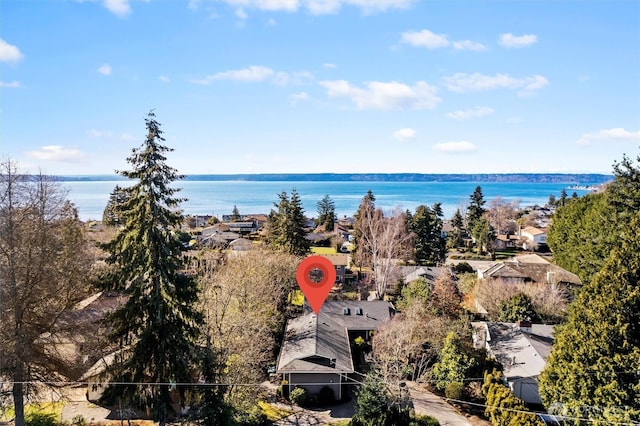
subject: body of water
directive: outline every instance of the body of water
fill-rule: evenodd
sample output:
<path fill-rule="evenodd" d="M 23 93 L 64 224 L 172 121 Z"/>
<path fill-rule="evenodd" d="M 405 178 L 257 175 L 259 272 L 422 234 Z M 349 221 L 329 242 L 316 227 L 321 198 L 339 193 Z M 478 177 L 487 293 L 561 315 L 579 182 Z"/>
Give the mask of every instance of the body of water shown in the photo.
<path fill-rule="evenodd" d="M 234 204 L 241 214 L 268 213 L 278 200 L 278 194 L 296 189 L 300 196 L 307 216 L 312 217 L 317 215 L 317 203 L 327 194 L 333 199 L 338 217 L 353 216 L 367 191 L 371 190 L 376 198 L 376 206 L 386 211 L 397 208 L 413 210 L 420 204 L 430 205 L 441 202 L 445 218 L 450 218 L 457 208 L 465 209 L 476 186 L 480 185 L 487 203 L 498 196 L 510 201 L 518 201 L 521 207 L 546 204 L 551 193 L 559 198 L 560 192 L 569 185 L 561 183 L 429 182 L 352 182 L 312 181 L 201 181 L 185 180 L 174 183 L 176 187 L 183 188 L 177 195 L 188 199 L 181 206 L 185 214 L 212 215 L 220 217 L 224 214 L 231 214 Z M 116 185 L 125 186 L 128 181 L 67 181 L 62 183 L 69 191 L 68 198 L 78 207 L 81 220 L 101 219 L 110 194 Z M 586 190 L 577 190 L 578 195 L 586 194 Z M 569 197 L 575 190 L 567 189 Z"/>

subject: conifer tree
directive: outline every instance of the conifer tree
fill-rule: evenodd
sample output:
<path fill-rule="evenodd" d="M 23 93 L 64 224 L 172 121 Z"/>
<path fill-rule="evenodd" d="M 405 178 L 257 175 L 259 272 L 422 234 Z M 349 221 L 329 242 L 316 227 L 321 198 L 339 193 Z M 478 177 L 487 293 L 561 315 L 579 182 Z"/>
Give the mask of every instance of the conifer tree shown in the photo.
<path fill-rule="evenodd" d="M 481 186 L 477 186 L 474 191 L 470 198 L 470 202 L 467 213 L 468 230 L 473 230 L 480 219 L 481 219 L 485 212 L 484 206 L 485 202 Z"/>
<path fill-rule="evenodd" d="M 123 188 L 118 185 L 116 185 L 113 190 L 110 194 L 109 199 L 103 213 L 102 223 L 106 226 L 116 226 L 119 224 L 120 220 L 118 209 L 119 206 L 123 205 L 126 201 L 126 193 Z"/>
<path fill-rule="evenodd" d="M 425 264 L 432 265 L 445 261 L 446 251 L 445 242 L 441 235 L 442 229 L 441 208 L 439 203 L 435 203 L 433 208 L 423 205 L 417 206 L 415 214 L 410 216 L 408 229 L 415 234 L 414 245 L 414 255 L 418 264 Z"/>
<path fill-rule="evenodd" d="M 324 225 L 325 231 L 334 231 L 334 223 L 336 219 L 335 208 L 335 204 L 329 195 L 327 193 L 317 204 L 317 210 L 318 214 L 317 225 L 319 226 Z"/>
<path fill-rule="evenodd" d="M 546 367 L 541 376 L 540 383 L 541 396 L 546 405 L 561 408 L 560 412 L 571 417 L 588 417 L 598 424 L 608 424 L 618 422 L 640 422 L 640 286 L 640 215 L 637 211 L 621 237 L 620 246 L 613 249 L 609 258 L 600 272 L 589 282 L 585 284 L 569 309 L 568 321 L 557 330 L 554 345 Z"/>
<path fill-rule="evenodd" d="M 283 251 L 287 253 L 299 256 L 304 256 L 309 252 L 310 244 L 306 238 L 305 223 L 305 218 L 301 200 L 295 188 L 291 192 L 291 197 L 285 191 L 278 195 L 280 201 L 273 205 L 278 209 L 270 212 L 267 223 L 267 241 L 272 248 Z"/>
<path fill-rule="evenodd" d="M 180 243 L 172 232 L 182 224 L 182 215 L 178 207 L 182 199 L 174 197 L 179 189 L 172 187 L 172 182 L 183 177 L 166 164 L 165 153 L 173 151 L 165 145 L 159 125 L 152 110 L 145 120 L 148 134 L 144 143 L 127 158 L 132 170 L 117 172 L 135 182 L 132 186 L 125 188 L 126 202 L 118 207 L 121 228 L 117 235 L 103 247 L 109 254 L 107 261 L 112 268 L 102 284 L 105 290 L 118 290 L 128 297 L 126 303 L 107 315 L 105 320 L 110 329 L 110 338 L 117 348 L 115 361 L 110 370 L 110 381 L 123 384 L 109 386 L 104 393 L 105 400 L 115 401 L 120 397 L 124 403 L 139 406 L 153 412 L 154 418 L 162 424 L 168 420 L 171 412 L 170 383 L 192 383 L 191 371 L 202 351 L 198 344 L 204 317 L 195 308 L 198 297 L 198 288 L 193 278 L 183 273 Z"/>

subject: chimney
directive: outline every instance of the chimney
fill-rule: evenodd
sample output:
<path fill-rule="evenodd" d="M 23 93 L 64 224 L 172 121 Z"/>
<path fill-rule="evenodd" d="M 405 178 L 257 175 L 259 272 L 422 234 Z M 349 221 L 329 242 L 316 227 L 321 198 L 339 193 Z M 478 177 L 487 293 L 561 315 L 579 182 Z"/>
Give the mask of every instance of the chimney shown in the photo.
<path fill-rule="evenodd" d="M 532 333 L 532 324 L 530 321 L 526 320 L 521 320 L 516 323 L 517 328 L 521 331 L 527 333 Z"/>

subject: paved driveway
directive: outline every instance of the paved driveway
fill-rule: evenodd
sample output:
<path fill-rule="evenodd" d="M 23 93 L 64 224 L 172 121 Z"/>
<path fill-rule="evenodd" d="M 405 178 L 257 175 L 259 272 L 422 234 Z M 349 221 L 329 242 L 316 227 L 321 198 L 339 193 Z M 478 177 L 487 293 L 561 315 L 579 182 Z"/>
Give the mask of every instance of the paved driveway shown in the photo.
<path fill-rule="evenodd" d="M 414 382 L 406 382 L 410 392 L 414 405 L 414 409 L 417 414 L 422 414 L 429 415 L 436 418 L 442 426 L 448 425 L 451 426 L 471 426 L 467 419 L 459 413 L 450 405 L 439 397 L 427 390 L 421 385 Z"/>

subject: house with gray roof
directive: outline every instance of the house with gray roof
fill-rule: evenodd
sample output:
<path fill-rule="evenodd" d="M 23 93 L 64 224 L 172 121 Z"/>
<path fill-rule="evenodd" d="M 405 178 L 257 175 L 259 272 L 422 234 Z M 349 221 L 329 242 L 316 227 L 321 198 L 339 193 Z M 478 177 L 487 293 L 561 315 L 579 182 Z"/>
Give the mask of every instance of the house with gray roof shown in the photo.
<path fill-rule="evenodd" d="M 288 382 L 289 392 L 295 387 L 305 388 L 309 393 L 318 393 L 325 385 L 332 390 L 336 399 L 340 400 L 346 393 L 346 383 L 352 382 L 348 377 L 356 371 L 351 350 L 351 343 L 357 336 L 369 341 L 373 331 L 391 319 L 394 311 L 392 306 L 389 302 L 377 300 L 375 301 L 326 301 L 317 315 L 307 308 L 304 315 L 288 321 L 283 343 L 277 360 L 277 372 Z"/>
<path fill-rule="evenodd" d="M 538 388 L 538 377 L 545 367 L 553 342 L 553 325 L 533 324 L 527 321 L 521 321 L 517 323 L 491 322 L 479 322 L 473 323 L 474 346 L 478 349 L 486 349 L 488 354 L 503 366 L 503 373 L 513 394 L 528 404 L 538 405 L 542 404 Z"/>

